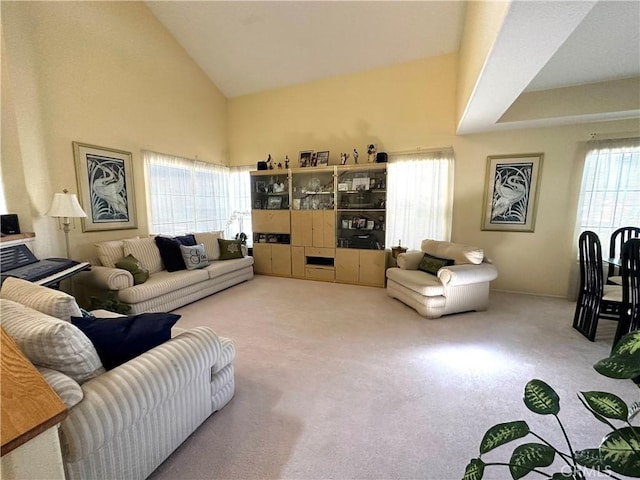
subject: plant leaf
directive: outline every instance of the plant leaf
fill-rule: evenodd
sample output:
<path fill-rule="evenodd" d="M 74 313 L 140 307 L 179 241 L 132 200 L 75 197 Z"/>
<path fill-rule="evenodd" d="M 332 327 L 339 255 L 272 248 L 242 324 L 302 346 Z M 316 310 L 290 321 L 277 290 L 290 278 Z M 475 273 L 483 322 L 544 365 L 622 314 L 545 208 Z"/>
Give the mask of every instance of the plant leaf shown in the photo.
<path fill-rule="evenodd" d="M 515 421 L 506 423 L 498 424 L 490 428 L 485 434 L 480 445 L 480 455 L 484 454 L 497 447 L 514 440 L 526 436 L 530 431 L 526 422 L 522 421 Z"/>
<path fill-rule="evenodd" d="M 626 421 L 629 414 L 627 405 L 621 398 L 611 393 L 596 391 L 590 391 L 588 392 L 581 392 L 589 407 L 598 414 L 609 419 L 614 419 L 622 421 Z"/>
<path fill-rule="evenodd" d="M 638 439 L 640 436 L 640 428 L 636 427 L 625 427 L 610 433 L 603 439 L 599 449 L 602 462 L 608 468 L 617 473 L 636 478 L 640 477 L 640 442 Z"/>
<path fill-rule="evenodd" d="M 583 450 L 575 451 L 574 458 L 578 464 L 595 470 L 602 471 L 606 468 L 601 458 L 599 449 L 587 449 Z"/>
<path fill-rule="evenodd" d="M 483 461 L 479 457 L 471 460 L 467 466 L 466 466 L 464 475 L 462 480 L 482 480 L 483 476 L 485 465 Z"/>
<path fill-rule="evenodd" d="M 511 457 L 509 467 L 513 479 L 516 480 L 526 475 L 534 469 L 538 467 L 546 467 L 552 464 L 556 453 L 552 448 L 547 445 L 536 443 L 528 443 L 517 446 Z"/>
<path fill-rule="evenodd" d="M 612 351 L 611 356 L 623 356 L 627 355 L 632 356 L 635 354 L 640 352 L 640 330 L 636 330 L 623 336 L 615 346 Z"/>
<path fill-rule="evenodd" d="M 551 414 L 556 415 L 560 410 L 559 397 L 555 391 L 547 384 L 540 380 L 534 379 L 527 383 L 525 387 L 524 396 L 523 400 L 528 409 L 535 413 L 543 415 L 547 415 Z"/>
<path fill-rule="evenodd" d="M 640 375 L 640 354 L 637 354 L 632 357 L 628 357 L 616 356 L 603 359 L 594 364 L 594 369 L 600 374 L 610 378 L 619 379 L 630 379 Z"/>

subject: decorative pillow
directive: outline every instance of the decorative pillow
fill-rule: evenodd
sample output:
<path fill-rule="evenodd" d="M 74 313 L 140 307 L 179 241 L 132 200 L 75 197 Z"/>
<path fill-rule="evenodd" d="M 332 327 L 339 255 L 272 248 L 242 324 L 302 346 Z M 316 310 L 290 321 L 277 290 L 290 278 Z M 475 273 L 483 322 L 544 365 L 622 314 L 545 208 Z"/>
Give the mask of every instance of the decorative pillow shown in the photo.
<path fill-rule="evenodd" d="M 50 386 L 60 398 L 67 408 L 71 408 L 80 402 L 84 396 L 83 390 L 78 383 L 66 375 L 58 371 L 44 367 L 38 366 L 36 368 Z"/>
<path fill-rule="evenodd" d="M 243 252 L 242 254 L 241 244 L 240 240 L 232 240 L 218 239 L 220 249 L 220 253 L 219 260 L 226 260 L 230 259 L 243 258 Z"/>
<path fill-rule="evenodd" d="M 158 247 L 163 262 L 166 270 L 170 272 L 187 269 L 180 249 L 180 245 L 192 246 L 197 244 L 194 235 L 188 235 L 173 237 L 162 236 L 160 235 L 155 237 L 155 242 Z"/>
<path fill-rule="evenodd" d="M 97 250 L 98 258 L 101 264 L 106 267 L 115 268 L 115 262 L 119 261 L 124 255 L 124 240 L 116 240 L 114 241 L 107 241 L 94 244 Z M 128 240 L 135 240 L 140 238 L 137 235 Z"/>
<path fill-rule="evenodd" d="M 194 246 L 179 245 L 185 265 L 188 270 L 192 270 L 196 269 L 203 268 L 209 265 L 208 258 L 203 244 L 198 244 Z"/>
<path fill-rule="evenodd" d="M 123 255 L 117 259 L 117 261 L 131 254 L 140 261 L 143 266 L 149 271 L 150 275 L 162 271 L 163 269 L 162 259 L 158 248 L 153 238 L 149 237 L 136 240 L 123 240 L 124 244 Z"/>
<path fill-rule="evenodd" d="M 41 286 L 28 281 L 9 276 L 2 284 L 0 292 L 0 297 L 9 300 L 16 302 L 48 315 L 68 322 L 71 316 L 77 316 L 81 315 L 81 311 L 74 297 L 64 292 Z"/>
<path fill-rule="evenodd" d="M 68 321 L 61 320 L 45 314 L 10 300 L 2 299 L 0 303 L 2 307 L 2 327 L 14 340 L 26 357 L 35 365 L 49 368 L 63 373 L 80 384 L 101 374 L 105 371 L 94 346 L 84 333 Z"/>
<path fill-rule="evenodd" d="M 445 266 L 453 265 L 455 260 L 436 257 L 425 253 L 423 258 L 419 264 L 418 269 L 434 275 L 437 275 L 439 269 Z"/>
<path fill-rule="evenodd" d="M 130 254 L 114 264 L 116 267 L 122 269 L 129 271 L 133 275 L 134 281 L 134 285 L 143 284 L 149 277 L 149 271 L 132 255 Z"/>
<path fill-rule="evenodd" d="M 197 243 L 203 243 L 208 257 L 211 261 L 219 259 L 220 255 L 220 247 L 218 241 L 219 238 L 224 238 L 222 231 L 215 231 L 211 232 L 195 233 L 194 235 Z"/>
<path fill-rule="evenodd" d="M 104 366 L 108 371 L 163 343 L 171 338 L 171 329 L 181 316 L 176 314 L 166 313 L 146 313 L 130 316 L 111 318 L 103 318 L 89 319 L 82 317 L 72 317 L 71 322 L 79 328 L 92 342 Z"/>

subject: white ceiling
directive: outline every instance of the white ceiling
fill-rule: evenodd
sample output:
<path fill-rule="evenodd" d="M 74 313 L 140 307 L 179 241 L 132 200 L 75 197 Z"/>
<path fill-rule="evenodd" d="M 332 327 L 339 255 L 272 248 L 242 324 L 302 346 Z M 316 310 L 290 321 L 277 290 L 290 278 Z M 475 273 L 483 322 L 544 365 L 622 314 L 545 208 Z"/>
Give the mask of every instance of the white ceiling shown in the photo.
<path fill-rule="evenodd" d="M 145 3 L 228 98 L 455 52 L 459 49 L 467 2 L 459 1 L 299 1 L 149 1 Z M 640 76 L 640 2 L 604 0 L 558 1 L 518 1 L 512 3 L 459 127 L 459 133 L 488 130 L 498 126 L 500 117 L 523 93 Z M 599 117 L 590 115 L 589 121 L 597 121 Z"/>

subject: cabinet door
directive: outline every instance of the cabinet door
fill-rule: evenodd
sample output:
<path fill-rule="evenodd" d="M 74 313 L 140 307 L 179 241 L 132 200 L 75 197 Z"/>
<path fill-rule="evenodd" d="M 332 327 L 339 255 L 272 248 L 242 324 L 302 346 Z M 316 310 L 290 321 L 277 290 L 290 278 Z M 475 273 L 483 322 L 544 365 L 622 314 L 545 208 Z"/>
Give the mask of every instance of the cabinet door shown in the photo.
<path fill-rule="evenodd" d="M 312 217 L 312 229 L 313 231 L 312 246 L 317 247 L 324 247 L 324 211 L 321 210 L 311 211 Z"/>
<path fill-rule="evenodd" d="M 291 250 L 289 245 L 275 244 L 271 244 L 271 272 L 276 275 L 291 277 Z"/>
<path fill-rule="evenodd" d="M 290 233 L 291 228 L 290 223 L 290 214 L 289 210 L 252 210 L 252 228 L 254 232 L 267 233 Z"/>
<path fill-rule="evenodd" d="M 291 259 L 292 275 L 293 277 L 304 278 L 305 276 L 305 248 L 301 246 L 291 246 Z"/>
<path fill-rule="evenodd" d="M 254 243 L 253 247 L 254 267 L 254 272 L 258 274 L 272 274 L 271 263 L 271 245 L 268 244 Z"/>
<path fill-rule="evenodd" d="M 359 283 L 374 286 L 384 286 L 386 259 L 385 251 L 379 250 L 359 250 L 360 255 L 359 262 Z"/>
<path fill-rule="evenodd" d="M 355 249 L 336 249 L 335 254 L 335 278 L 337 282 L 352 283 L 357 284 L 359 281 L 359 251 Z"/>
<path fill-rule="evenodd" d="M 314 212 L 295 210 L 291 212 L 291 225 L 292 245 L 299 246 L 312 246 L 313 242 L 313 236 L 312 213 Z"/>
<path fill-rule="evenodd" d="M 336 223 L 336 216 L 334 210 L 325 210 L 323 213 L 323 247 L 328 248 L 335 248 L 336 244 L 336 229 L 335 231 Z"/>

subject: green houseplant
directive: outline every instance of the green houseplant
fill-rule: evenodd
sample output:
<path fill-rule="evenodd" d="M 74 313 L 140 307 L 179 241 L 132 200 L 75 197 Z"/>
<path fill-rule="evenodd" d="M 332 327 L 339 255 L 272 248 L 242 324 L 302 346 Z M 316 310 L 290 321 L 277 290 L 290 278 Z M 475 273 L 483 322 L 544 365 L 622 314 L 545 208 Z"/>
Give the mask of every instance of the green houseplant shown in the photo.
<path fill-rule="evenodd" d="M 631 410 L 623 400 L 614 394 L 600 391 L 580 392 L 578 397 L 588 411 L 598 420 L 613 429 L 603 439 L 599 447 L 576 451 L 572 447 L 564 427 L 558 416 L 560 409 L 560 399 L 554 390 L 542 380 L 533 379 L 525 385 L 523 401 L 529 410 L 540 415 L 554 415 L 567 443 L 569 452 L 562 452 L 530 429 L 526 422 L 521 420 L 495 425 L 486 432 L 480 444 L 480 455 L 470 461 L 466 467 L 463 480 L 479 480 L 483 478 L 485 468 L 489 466 L 508 466 L 512 479 L 517 480 L 532 472 L 553 480 L 566 479 L 583 480 L 597 471 L 614 479 L 620 478 L 616 474 L 640 479 L 640 427 L 631 425 L 631 420 L 637 412 L 640 402 L 636 402 Z M 637 385 L 640 380 L 640 330 L 624 336 L 612 351 L 610 356 L 596 363 L 594 367 L 597 372 L 609 378 L 634 380 Z M 481 455 L 505 444 L 523 438 L 528 435 L 538 438 L 539 442 L 523 443 L 516 446 L 508 462 L 484 462 Z M 567 464 L 558 472 L 548 473 L 540 469 L 551 466 L 557 455 Z"/>

